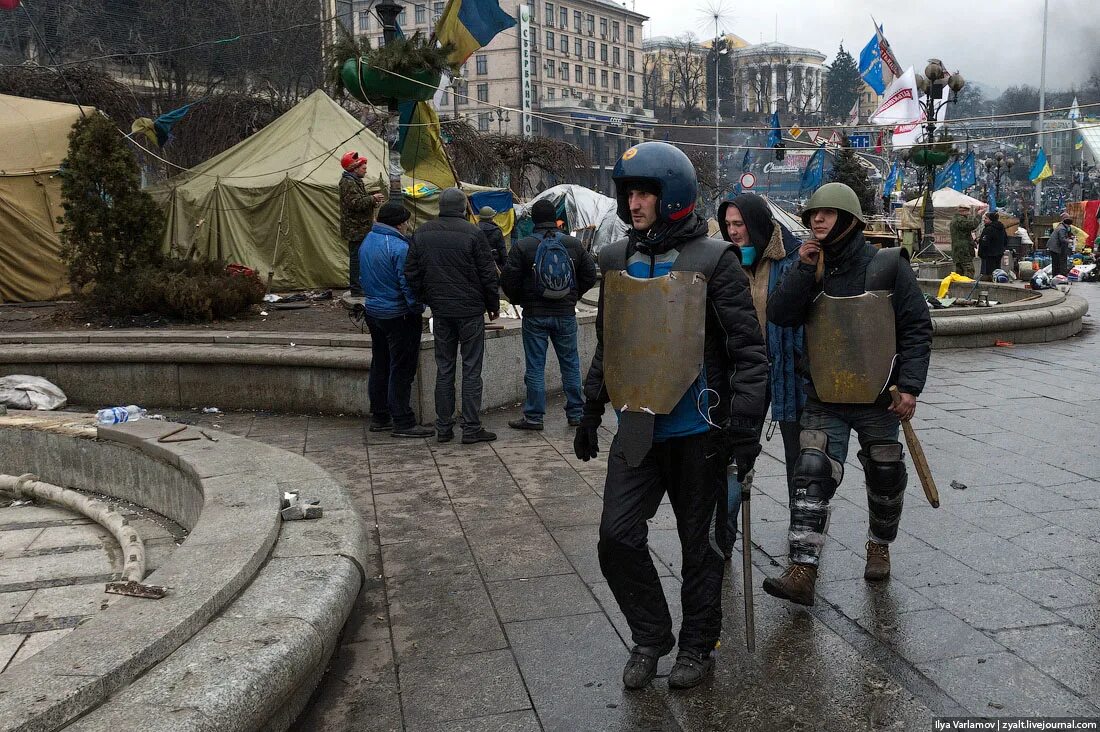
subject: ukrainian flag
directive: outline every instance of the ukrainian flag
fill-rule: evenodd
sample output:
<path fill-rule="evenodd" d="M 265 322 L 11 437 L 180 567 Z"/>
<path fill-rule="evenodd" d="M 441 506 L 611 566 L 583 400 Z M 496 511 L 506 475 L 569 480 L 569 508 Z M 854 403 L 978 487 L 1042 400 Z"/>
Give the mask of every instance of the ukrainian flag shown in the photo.
<path fill-rule="evenodd" d="M 1084 139 L 1082 134 L 1078 133 L 1075 139 L 1074 148 L 1076 150 L 1082 150 L 1084 146 Z"/>
<path fill-rule="evenodd" d="M 454 50 L 450 58 L 451 63 L 457 65 L 464 63 L 476 50 L 490 43 L 498 33 L 516 25 L 516 20 L 502 10 L 498 0 L 450 0 L 435 27 L 435 38 L 443 45 L 450 43 L 454 45 Z"/>
<path fill-rule="evenodd" d="M 421 181 L 426 181 L 439 189 L 457 186 L 458 182 L 443 148 L 440 132 L 440 123 L 434 108 L 427 102 L 404 102 L 399 105 L 400 116 L 399 138 L 397 147 L 400 152 L 400 162 L 408 177 Z"/>
<path fill-rule="evenodd" d="M 1039 152 L 1029 174 L 1030 181 L 1034 184 L 1046 179 L 1053 175 L 1052 169 L 1047 159 L 1044 148 L 1040 148 Z"/>

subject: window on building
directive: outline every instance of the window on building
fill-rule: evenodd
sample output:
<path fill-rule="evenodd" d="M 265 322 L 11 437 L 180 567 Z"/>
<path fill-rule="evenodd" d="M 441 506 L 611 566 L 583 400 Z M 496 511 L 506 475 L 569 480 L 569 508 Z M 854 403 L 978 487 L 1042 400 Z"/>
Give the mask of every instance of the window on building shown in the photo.
<path fill-rule="evenodd" d="M 484 54 L 475 55 L 476 75 L 487 75 L 488 71 L 488 57 Z"/>
<path fill-rule="evenodd" d="M 547 26 L 553 26 L 555 16 L 553 3 L 546 2 L 545 6 L 545 10 L 544 21 Z"/>
<path fill-rule="evenodd" d="M 478 115 L 478 130 L 482 132 L 487 132 L 490 128 L 490 123 L 491 115 L 488 113 L 482 113 Z"/>
<path fill-rule="evenodd" d="M 468 103 L 467 93 L 468 95 L 468 87 L 464 89 L 460 89 L 456 95 L 456 100 L 457 105 L 462 106 Z"/>
<path fill-rule="evenodd" d="M 635 77 L 632 75 L 628 75 L 627 80 L 627 91 L 632 93 L 635 92 Z"/>
<path fill-rule="evenodd" d="M 450 102 L 450 93 L 447 91 L 442 91 L 440 98 L 440 107 L 442 108 L 447 106 Z"/>
<path fill-rule="evenodd" d="M 589 85 L 595 86 L 596 82 L 596 69 L 589 67 L 587 73 L 587 79 Z"/>
<path fill-rule="evenodd" d="M 555 99 L 556 95 L 555 89 L 552 87 L 547 87 L 546 97 L 549 102 Z"/>
<path fill-rule="evenodd" d="M 562 54 L 568 55 L 569 41 L 568 37 L 562 34 L 559 38 L 559 49 Z"/>
<path fill-rule="evenodd" d="M 400 12 L 397 18 L 398 25 L 405 26 L 407 23 L 407 11 L 403 8 Z"/>
<path fill-rule="evenodd" d="M 560 63 L 560 76 L 561 80 L 565 81 L 569 81 L 569 64 L 565 62 Z"/>
<path fill-rule="evenodd" d="M 437 15 L 441 15 L 445 7 L 445 2 L 441 1 L 437 1 L 433 3 L 433 13 Z"/>
<path fill-rule="evenodd" d="M 477 84 L 477 100 L 480 102 L 489 102 L 489 86 L 487 83 Z"/>
<path fill-rule="evenodd" d="M 583 41 L 579 38 L 574 39 L 574 48 L 575 54 L 578 59 L 582 57 Z"/>
<path fill-rule="evenodd" d="M 608 44 L 600 44 L 600 60 L 605 63 L 608 61 Z"/>
<path fill-rule="evenodd" d="M 600 29 L 600 33 L 602 38 L 606 38 L 608 33 L 608 18 L 600 18 L 599 21 Z"/>
<path fill-rule="evenodd" d="M 601 87 L 606 89 L 608 87 L 609 77 L 609 73 L 607 69 L 602 69 L 600 73 L 600 83 Z"/>
<path fill-rule="evenodd" d="M 627 50 L 627 70 L 634 70 L 635 66 L 635 55 L 633 51 Z"/>
<path fill-rule="evenodd" d="M 551 79 L 555 78 L 555 71 L 556 67 L 554 61 L 546 61 L 546 77 Z"/>
<path fill-rule="evenodd" d="M 628 24 L 626 27 L 627 43 L 635 43 L 634 30 L 634 26 Z"/>
<path fill-rule="evenodd" d="M 595 58 L 595 50 L 596 46 L 594 41 L 587 41 L 587 58 L 594 60 Z"/>
<path fill-rule="evenodd" d="M 359 20 L 359 32 L 362 33 L 370 29 L 370 24 L 371 18 L 370 11 L 364 10 L 359 12 L 358 16 Z"/>
<path fill-rule="evenodd" d="M 565 7 L 559 7 L 559 24 L 560 28 L 564 29 L 568 27 L 568 9 Z"/>
<path fill-rule="evenodd" d="M 620 38 L 620 23 L 617 21 L 612 21 L 612 38 L 613 42 L 618 42 Z"/>
<path fill-rule="evenodd" d="M 574 30 L 579 33 L 582 29 L 582 13 L 579 11 L 574 11 L 573 17 L 574 21 Z"/>
<path fill-rule="evenodd" d="M 619 47 L 613 47 L 613 65 L 617 67 L 621 64 L 621 52 Z"/>
<path fill-rule="evenodd" d="M 426 10 L 426 6 L 422 4 L 415 5 L 415 24 L 422 24 L 426 23 L 426 17 L 427 15 Z"/>
<path fill-rule="evenodd" d="M 592 14 L 586 14 L 586 24 L 587 32 L 591 35 L 595 33 L 595 16 Z"/>
<path fill-rule="evenodd" d="M 614 73 L 612 77 L 612 88 L 615 90 L 621 90 L 621 73 Z"/>
<path fill-rule="evenodd" d="M 556 41 L 554 32 L 547 30 L 546 33 L 546 47 L 547 51 L 551 51 L 555 50 L 556 46 Z"/>
<path fill-rule="evenodd" d="M 609 99 L 608 96 L 601 96 L 600 99 L 602 104 L 607 104 Z"/>
<path fill-rule="evenodd" d="M 577 83 L 583 83 L 583 67 L 580 65 L 574 65 L 574 78 Z"/>

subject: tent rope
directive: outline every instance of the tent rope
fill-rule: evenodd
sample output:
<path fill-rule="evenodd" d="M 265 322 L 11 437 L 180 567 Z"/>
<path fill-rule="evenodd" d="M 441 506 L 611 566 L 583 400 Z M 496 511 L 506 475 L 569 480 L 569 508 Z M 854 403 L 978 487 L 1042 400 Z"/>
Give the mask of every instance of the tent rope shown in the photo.
<path fill-rule="evenodd" d="M 289 221 L 284 230 L 284 217 L 286 206 L 286 202 L 290 181 L 288 173 L 284 177 L 284 187 L 280 207 L 279 219 L 277 223 L 276 238 L 267 279 L 267 285 L 266 292 L 270 295 L 274 276 L 280 242 L 283 237 L 289 234 Z"/>

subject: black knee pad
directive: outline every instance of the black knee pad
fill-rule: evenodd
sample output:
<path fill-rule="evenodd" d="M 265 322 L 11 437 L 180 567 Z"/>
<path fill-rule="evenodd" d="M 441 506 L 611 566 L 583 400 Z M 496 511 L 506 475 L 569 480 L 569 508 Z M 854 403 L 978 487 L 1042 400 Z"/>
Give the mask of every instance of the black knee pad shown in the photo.
<path fill-rule="evenodd" d="M 902 458 L 902 444 L 896 441 L 871 442 L 857 454 L 865 472 L 867 487 L 873 493 L 886 496 L 895 496 L 904 490 L 907 476 L 906 468 Z"/>
<path fill-rule="evenodd" d="M 801 450 L 794 466 L 792 483 L 796 497 L 828 501 L 833 495 L 843 476 L 843 467 L 826 453 L 827 437 L 824 432 L 813 430 L 804 430 L 800 435 Z"/>

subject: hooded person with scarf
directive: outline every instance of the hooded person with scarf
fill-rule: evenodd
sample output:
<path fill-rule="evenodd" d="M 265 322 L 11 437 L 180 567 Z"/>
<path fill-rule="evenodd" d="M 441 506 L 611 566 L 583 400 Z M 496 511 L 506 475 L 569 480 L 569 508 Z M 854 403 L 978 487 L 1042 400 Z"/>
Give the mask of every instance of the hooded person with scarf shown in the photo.
<path fill-rule="evenodd" d="M 776 222 L 765 199 L 747 192 L 719 205 L 718 221 L 722 237 L 739 248 L 742 266 L 747 276 L 754 306 L 764 339 L 769 363 L 769 396 L 772 420 L 779 424 L 783 442 L 788 485 L 789 500 L 793 498 L 793 468 L 799 453 L 799 417 L 806 400 L 796 369 L 796 363 L 803 353 L 803 331 L 802 327 L 786 328 L 768 323 L 766 315 L 767 300 L 787 271 L 798 262 L 798 252 L 801 242 Z M 730 484 L 728 492 L 728 523 L 726 555 L 731 556 L 740 504 L 740 485 Z"/>
<path fill-rule="evenodd" d="M 712 672 L 722 623 L 721 594 L 725 562 L 720 547 L 725 530 L 725 475 L 731 456 L 741 474 L 748 473 L 760 451 L 760 434 L 766 406 L 767 363 L 758 320 L 736 249 L 707 236 L 707 225 L 694 210 L 699 190 L 694 167 L 682 151 L 665 142 L 645 142 L 626 150 L 613 171 L 619 216 L 630 225 L 627 238 L 604 246 L 598 254 L 603 277 L 596 322 L 596 348 L 586 382 L 583 415 L 574 440 L 575 454 L 584 462 L 596 457 L 604 407 L 617 387 L 634 386 L 643 402 L 630 411 L 621 401 L 615 404 L 619 427 L 609 449 L 598 548 L 600 567 L 630 628 L 634 644 L 622 680 L 627 689 L 645 688 L 655 677 L 658 660 L 677 645 L 664 592 L 648 548 L 648 525 L 666 493 L 672 506 L 683 551 L 682 622 L 678 641 L 679 651 L 667 683 L 673 688 L 692 688 Z M 646 387 L 657 391 L 672 381 L 690 384 L 670 412 L 645 415 Z M 696 295 L 705 290 L 704 308 L 682 305 L 692 297 L 646 299 L 652 289 L 638 282 L 665 278 L 657 293 L 677 284 Z M 667 365 L 657 381 L 622 356 L 634 346 L 663 354 L 652 359 Z M 702 368 L 678 361 L 670 350 L 702 347 Z M 692 335 L 665 333 L 664 323 L 675 322 Z M 617 319 L 614 328 L 604 326 L 609 310 Z M 668 306 L 667 314 L 642 310 Z"/>
<path fill-rule="evenodd" d="M 771 595 L 805 605 L 813 605 L 817 573 L 829 516 L 829 503 L 843 477 L 851 430 L 857 433 L 867 489 L 869 527 L 864 578 L 869 581 L 885 581 L 890 575 L 889 545 L 897 537 L 907 477 L 899 434 L 900 421 L 912 418 L 927 376 L 932 338 L 931 320 L 927 305 L 909 263 L 896 249 L 880 251 L 866 242 L 862 233 L 865 223 L 859 201 L 852 189 L 841 183 L 829 183 L 814 193 L 801 216 L 815 237 L 801 244 L 798 262 L 785 275 L 767 301 L 768 322 L 783 327 L 806 326 L 813 312 L 824 318 L 838 318 L 826 297 L 851 301 L 869 290 L 890 290 L 889 302 L 866 298 L 857 305 L 876 317 L 892 316 L 896 342 L 875 344 L 886 350 L 888 374 L 879 394 L 870 404 L 856 398 L 825 402 L 817 392 L 845 394 L 843 389 L 834 390 L 832 366 L 855 378 L 847 369 L 868 354 L 834 353 L 831 363 L 811 364 L 814 330 L 807 328 L 807 356 L 798 364 L 806 379 L 807 402 L 801 416 L 801 449 L 794 470 L 789 537 L 789 565 L 780 578 L 766 578 L 763 589 Z M 864 321 L 826 321 L 823 331 L 868 328 Z M 893 406 L 888 386 L 897 386 L 899 402 Z M 829 382 L 815 383 L 814 373 L 830 377 Z"/>

